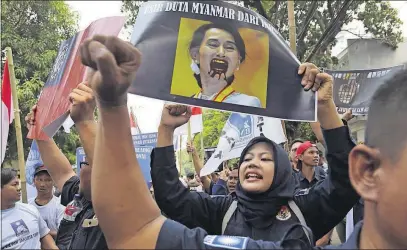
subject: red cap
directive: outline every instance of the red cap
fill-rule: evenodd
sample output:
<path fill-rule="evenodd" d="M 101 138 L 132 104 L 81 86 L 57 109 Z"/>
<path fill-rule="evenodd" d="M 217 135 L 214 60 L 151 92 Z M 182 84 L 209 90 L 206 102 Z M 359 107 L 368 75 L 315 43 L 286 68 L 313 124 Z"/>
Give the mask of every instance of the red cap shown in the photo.
<path fill-rule="evenodd" d="M 311 143 L 310 141 L 307 141 L 303 143 L 297 148 L 296 155 L 297 156 L 298 156 L 302 154 L 308 149 L 311 147 L 317 147 L 316 145 Z"/>

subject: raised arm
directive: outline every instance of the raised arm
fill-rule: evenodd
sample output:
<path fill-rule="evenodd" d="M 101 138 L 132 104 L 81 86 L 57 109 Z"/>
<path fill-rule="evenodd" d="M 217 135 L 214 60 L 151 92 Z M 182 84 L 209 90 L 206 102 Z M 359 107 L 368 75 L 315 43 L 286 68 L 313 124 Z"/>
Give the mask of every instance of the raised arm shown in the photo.
<path fill-rule="evenodd" d="M 156 201 L 160 208 L 168 217 L 181 223 L 190 228 L 198 227 L 202 227 L 210 233 L 221 233 L 221 227 L 222 219 L 232 201 L 231 198 L 219 197 L 211 198 L 208 194 L 201 192 L 191 192 L 186 188 L 182 184 L 179 180 L 174 155 L 174 151 L 172 143 L 174 130 L 188 121 L 189 117 L 189 109 L 183 105 L 165 105 L 163 111 L 158 133 L 157 147 L 153 150 L 151 166 L 151 173 L 154 189 Z"/>
<path fill-rule="evenodd" d="M 43 140 L 36 140 L 41 157 L 44 164 L 47 168 L 50 174 L 58 189 L 61 191 L 66 181 L 76 174 L 72 169 L 71 165 L 66 157 L 60 150 L 52 138 L 45 141 Z M 35 104 L 32 108 L 29 114 L 25 118 L 26 123 L 28 128 L 35 125 L 35 118 L 37 110 L 37 106 Z"/>
<path fill-rule="evenodd" d="M 324 73 L 317 75 L 317 80 L 323 83 L 318 93 L 318 117 L 322 130 L 327 148 L 327 157 L 329 168 L 327 178 L 323 181 L 318 183 L 312 188 L 308 190 L 298 190 L 294 199 L 303 213 L 308 225 L 312 230 L 316 239 L 320 238 L 330 231 L 341 220 L 345 217 L 347 213 L 357 201 L 359 197 L 353 188 L 350 182 L 348 173 L 349 169 L 348 162 L 348 156 L 350 152 L 355 145 L 350 138 L 348 129 L 337 114 L 335 105 L 332 98 L 332 94 L 333 82 L 332 77 Z"/>
<path fill-rule="evenodd" d="M 134 46 L 115 37 L 96 36 L 89 40 L 85 41 L 81 48 L 82 63 L 96 70 L 89 77 L 89 83 L 95 93 L 99 112 L 99 119 L 96 137 L 92 173 L 92 199 L 95 211 L 98 216 L 98 220 L 107 242 L 109 248 L 114 249 L 140 248 L 147 249 L 155 248 L 159 232 L 165 220 L 150 194 L 137 161 L 131 137 L 130 124 L 127 107 L 127 89 L 133 80 L 141 59 L 140 54 Z"/>
<path fill-rule="evenodd" d="M 195 172 L 199 175 L 200 172 L 203 167 L 203 165 L 201 160 L 199 157 L 198 153 L 197 153 L 195 148 L 192 143 L 193 142 L 188 142 L 187 145 L 187 149 L 188 153 L 191 153 L 192 157 L 192 161 L 194 166 Z M 203 186 L 205 190 L 209 190 L 211 186 L 211 179 L 207 176 L 202 176 L 201 179 Z"/>
<path fill-rule="evenodd" d="M 91 166 L 93 165 L 93 159 L 97 126 L 94 118 L 94 114 L 96 105 L 93 90 L 88 86 L 84 83 L 80 83 L 71 93 L 69 97 L 72 103 L 70 111 L 71 118 L 72 118 L 78 131 L 80 137 L 81 143 L 83 146 L 88 164 Z"/>

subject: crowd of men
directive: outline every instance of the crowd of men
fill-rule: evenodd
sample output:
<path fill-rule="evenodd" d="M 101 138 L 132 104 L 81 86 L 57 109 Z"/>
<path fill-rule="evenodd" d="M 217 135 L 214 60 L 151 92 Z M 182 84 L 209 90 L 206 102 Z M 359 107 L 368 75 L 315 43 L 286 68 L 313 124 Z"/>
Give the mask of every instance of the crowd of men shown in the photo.
<path fill-rule="evenodd" d="M 81 45 L 81 62 L 92 69 L 86 82 L 78 85 L 69 96 L 72 103 L 70 114 L 78 131 L 88 162 L 82 165 L 79 178 L 75 173 L 66 157 L 52 140 L 36 140 L 44 165 L 36 169 L 34 182 L 38 193 L 37 197 L 26 204 L 20 202 L 19 180 L 16 171 L 1 168 L 2 249 L 154 249 L 306 249 L 319 248 L 342 249 L 407 249 L 407 195 L 403 192 L 407 184 L 407 134 L 404 130 L 407 119 L 407 70 L 399 72 L 378 89 L 371 102 L 368 117 L 365 143 L 357 145 L 351 139 L 347 122 L 351 116 L 339 117 L 333 101 L 333 78 L 310 63 L 301 64 L 297 72 L 304 77 L 301 83 L 305 91 L 317 91 L 318 124 L 312 126 L 319 144 L 299 139 L 292 142 L 289 152 L 268 138 L 260 136 L 250 141 L 243 151 L 237 163 L 231 166 L 224 163 L 210 176 L 199 177 L 202 162 L 191 143 L 187 149 L 191 154 L 196 173 L 188 173 L 185 180 L 180 176 L 176 167 L 173 143 L 174 129 L 188 122 L 191 112 L 189 107 L 177 104 L 166 104 L 163 109 L 156 146 L 151 155 L 151 186 L 147 186 L 134 152 L 127 106 L 127 92 L 141 62 L 141 54 L 134 46 L 115 37 L 96 36 Z M 356 215 L 353 232 L 343 245 L 330 246 L 331 230 L 342 223 L 351 208 Z M 27 127 L 35 126 L 38 107 L 34 106 L 26 118 Z M 53 184 L 60 193 L 60 197 L 54 197 Z M 93 116 L 97 106 L 98 122 Z"/>

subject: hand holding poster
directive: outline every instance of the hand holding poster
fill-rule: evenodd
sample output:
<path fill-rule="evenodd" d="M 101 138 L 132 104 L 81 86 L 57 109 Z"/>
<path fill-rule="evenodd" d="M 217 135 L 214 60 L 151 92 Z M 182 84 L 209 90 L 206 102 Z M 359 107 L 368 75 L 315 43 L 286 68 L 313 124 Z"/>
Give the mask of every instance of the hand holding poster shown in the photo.
<path fill-rule="evenodd" d="M 314 121 L 316 117 L 315 94 L 311 91 L 305 92 L 300 83 L 302 78 L 297 74 L 299 63 L 284 40 L 266 19 L 253 11 L 222 1 L 204 1 L 172 2 L 152 1 L 143 5 L 138 14 L 131 40 L 143 55 L 143 61 L 129 92 L 148 97 L 191 105 L 293 120 Z"/>
<path fill-rule="evenodd" d="M 67 111 L 69 110 L 70 102 L 68 97 L 71 91 L 80 83 L 85 80 L 86 74 L 86 67 L 81 63 L 79 49 L 80 44 L 87 39 L 97 34 L 102 35 L 106 35 L 117 36 L 124 25 L 125 18 L 119 17 L 106 17 L 93 22 L 83 31 L 79 32 L 69 39 L 61 43 L 59 51 L 46 83 L 41 93 L 39 100 L 37 104 L 36 125 L 29 131 L 28 138 L 33 139 L 40 139 L 44 140 L 53 136 L 66 119 L 68 115 Z M 43 133 L 46 128 L 46 134 Z"/>
<path fill-rule="evenodd" d="M 370 101 L 375 92 L 392 75 L 403 68 L 405 66 L 402 65 L 388 68 L 365 70 L 357 70 L 335 71 L 327 70 L 326 72 L 333 76 L 335 82 L 334 87 L 334 101 L 339 113 L 342 114 L 346 112 L 350 107 L 353 115 L 367 115 Z"/>

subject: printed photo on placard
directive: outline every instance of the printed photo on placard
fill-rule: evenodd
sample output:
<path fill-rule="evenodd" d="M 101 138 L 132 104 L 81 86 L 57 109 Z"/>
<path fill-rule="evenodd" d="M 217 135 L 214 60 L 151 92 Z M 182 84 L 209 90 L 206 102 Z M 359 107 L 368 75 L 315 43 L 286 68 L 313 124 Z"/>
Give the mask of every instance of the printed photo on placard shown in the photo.
<path fill-rule="evenodd" d="M 266 33 L 256 30 L 245 28 L 238 29 L 235 25 L 222 22 L 211 22 L 186 18 L 181 18 L 171 88 L 171 94 L 194 98 L 261 108 L 266 107 L 269 51 L 269 39 Z"/>
<path fill-rule="evenodd" d="M 299 61 L 292 52 L 287 43 L 267 19 L 252 10 L 224 1 L 148 1 L 140 7 L 131 37 L 131 43 L 142 53 L 142 60 L 135 79 L 129 89 L 129 93 L 170 102 L 254 115 L 299 121 L 316 121 L 316 96 L 314 92 L 304 90 L 301 84 L 302 75 L 298 75 Z"/>
<path fill-rule="evenodd" d="M 387 80 L 398 71 L 404 67 L 403 65 L 395 66 L 394 67 L 377 69 L 336 71 L 328 70 L 326 72 L 332 75 L 335 83 L 333 91 L 335 104 L 337 107 L 338 113 L 343 114 L 349 109 L 351 109 L 353 115 L 366 115 L 368 112 L 368 107 L 371 99 L 376 90 L 382 85 L 386 83 Z"/>

